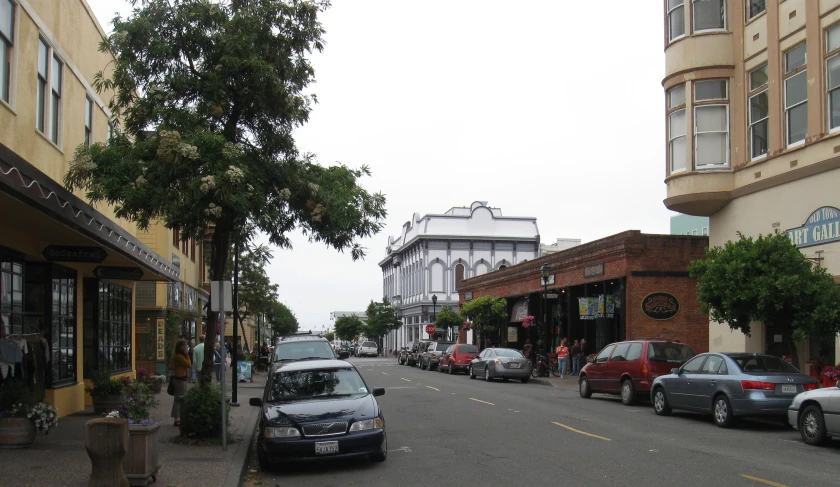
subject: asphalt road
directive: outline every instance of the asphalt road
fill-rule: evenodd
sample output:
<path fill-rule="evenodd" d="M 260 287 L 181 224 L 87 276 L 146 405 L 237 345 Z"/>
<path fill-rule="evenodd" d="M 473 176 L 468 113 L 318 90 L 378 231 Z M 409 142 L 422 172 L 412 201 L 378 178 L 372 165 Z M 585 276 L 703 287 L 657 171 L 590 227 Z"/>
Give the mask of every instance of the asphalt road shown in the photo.
<path fill-rule="evenodd" d="M 533 383 L 471 380 L 465 375 L 451 376 L 397 365 L 394 358 L 353 359 L 371 387 L 385 387 L 386 395 L 378 398 L 385 414 L 390 449 L 386 462 L 375 465 L 366 459 L 301 465 L 270 473 L 261 473 L 254 459 L 245 486 L 430 486 L 518 485 L 641 486 L 840 486 L 840 473 L 833 473 L 834 464 L 840 459 L 840 440 L 820 449 L 803 444 L 797 431 L 783 427 L 781 422 L 744 420 L 730 431 L 716 427 L 708 416 L 676 412 L 670 417 L 657 417 L 647 403 L 627 408 L 615 397 L 595 395 L 590 399 L 581 399 L 576 391 Z"/>

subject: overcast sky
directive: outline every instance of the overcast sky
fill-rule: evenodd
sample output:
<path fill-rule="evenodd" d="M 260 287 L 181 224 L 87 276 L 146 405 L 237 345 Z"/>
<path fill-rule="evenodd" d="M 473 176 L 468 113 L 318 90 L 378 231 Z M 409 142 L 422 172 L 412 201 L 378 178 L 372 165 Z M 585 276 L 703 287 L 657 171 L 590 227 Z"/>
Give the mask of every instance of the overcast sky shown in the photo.
<path fill-rule="evenodd" d="M 661 83 L 664 72 L 662 3 L 653 1 L 602 0 L 598 1 L 547 0 L 514 2 L 498 0 L 333 0 L 333 5 L 322 17 L 327 43 L 324 53 L 312 56 L 317 81 L 310 90 L 319 97 L 308 125 L 296 133 L 299 149 L 316 154 L 321 164 L 369 165 L 374 174 L 362 182 L 368 190 L 386 194 L 388 215 L 384 232 L 363 242 L 369 253 L 362 262 L 295 235 L 293 250 L 278 250 L 268 272 L 280 289 L 280 297 L 298 317 L 302 329 L 330 327 L 330 311 L 364 310 L 371 299 L 381 299 L 382 273 L 377 264 L 384 256 L 389 235 L 397 235 L 414 212 L 438 214 L 479 200 L 501 209 L 505 216 L 535 216 L 544 244 L 561 237 L 591 241 L 633 228 L 649 233 L 668 233 L 670 212 L 663 206 L 665 166 L 664 98 Z M 107 32 L 115 11 L 127 16 L 131 9 L 125 0 L 87 0 Z"/>

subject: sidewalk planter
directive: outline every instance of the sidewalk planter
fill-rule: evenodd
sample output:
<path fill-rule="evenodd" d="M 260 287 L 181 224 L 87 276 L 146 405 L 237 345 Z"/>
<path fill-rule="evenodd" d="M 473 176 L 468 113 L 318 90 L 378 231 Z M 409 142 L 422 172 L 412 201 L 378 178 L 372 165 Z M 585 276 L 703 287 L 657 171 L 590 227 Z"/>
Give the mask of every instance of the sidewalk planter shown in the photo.
<path fill-rule="evenodd" d="M 158 434 L 160 427 L 160 422 L 150 426 L 136 425 L 132 424 L 128 425 L 129 431 L 129 438 L 127 451 L 123 464 L 125 475 L 132 486 L 144 486 L 156 481 L 156 475 L 161 466 L 158 461 Z"/>
<path fill-rule="evenodd" d="M 36 432 L 34 422 L 27 418 L 0 418 L 0 448 L 7 449 L 28 448 L 34 443 Z"/>
<path fill-rule="evenodd" d="M 146 383 L 151 390 L 153 394 L 157 394 L 161 393 L 162 387 L 162 382 L 152 381 Z"/>
<path fill-rule="evenodd" d="M 105 414 L 113 410 L 119 409 L 125 401 L 125 395 L 109 395 L 101 396 L 93 395 L 91 397 L 95 414 Z"/>

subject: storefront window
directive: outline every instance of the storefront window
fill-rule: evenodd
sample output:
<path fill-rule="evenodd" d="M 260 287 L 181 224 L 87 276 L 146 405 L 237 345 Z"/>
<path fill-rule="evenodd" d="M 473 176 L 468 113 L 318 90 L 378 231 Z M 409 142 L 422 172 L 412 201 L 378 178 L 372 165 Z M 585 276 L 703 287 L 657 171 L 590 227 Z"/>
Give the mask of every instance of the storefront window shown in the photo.
<path fill-rule="evenodd" d="M 76 346 L 76 272 L 72 270 L 53 265 L 51 281 L 52 285 L 51 344 L 52 387 L 76 382 L 75 354 Z"/>
<path fill-rule="evenodd" d="M 131 347 L 132 343 L 131 330 L 131 315 L 132 289 L 105 281 L 98 281 L 98 322 L 96 326 L 97 363 L 95 368 L 117 372 L 131 369 Z"/>
<path fill-rule="evenodd" d="M 0 327 L 0 337 L 5 336 L 24 333 L 23 318 L 23 295 L 24 269 L 23 256 L 0 247 L 0 320 L 2 320 L 2 327 Z"/>

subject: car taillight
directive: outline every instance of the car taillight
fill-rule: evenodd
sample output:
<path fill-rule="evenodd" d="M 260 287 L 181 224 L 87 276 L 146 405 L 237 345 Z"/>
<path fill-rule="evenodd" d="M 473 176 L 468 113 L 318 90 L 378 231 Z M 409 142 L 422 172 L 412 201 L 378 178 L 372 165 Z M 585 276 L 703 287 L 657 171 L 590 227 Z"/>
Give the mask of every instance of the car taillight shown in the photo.
<path fill-rule="evenodd" d="M 755 381 L 749 380 L 742 380 L 741 383 L 742 387 L 745 391 L 748 390 L 767 390 L 771 391 L 775 390 L 775 384 L 770 382 Z"/>
<path fill-rule="evenodd" d="M 802 385 L 805 391 L 807 391 L 814 390 L 818 388 L 818 384 L 816 383 L 807 383 Z"/>
<path fill-rule="evenodd" d="M 645 377 L 649 377 L 649 368 L 647 364 L 643 362 L 642 367 L 642 376 Z"/>

